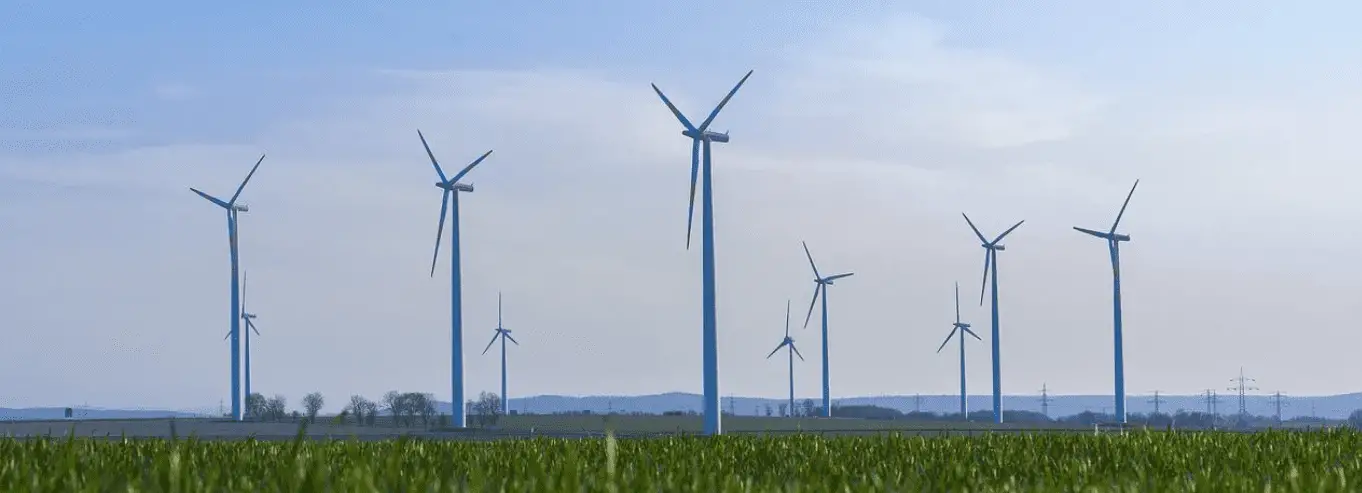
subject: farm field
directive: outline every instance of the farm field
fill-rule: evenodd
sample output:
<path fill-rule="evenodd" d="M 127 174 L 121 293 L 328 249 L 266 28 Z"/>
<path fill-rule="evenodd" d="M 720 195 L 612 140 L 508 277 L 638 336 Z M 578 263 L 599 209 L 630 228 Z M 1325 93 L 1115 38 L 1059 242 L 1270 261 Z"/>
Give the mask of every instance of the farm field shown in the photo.
<path fill-rule="evenodd" d="M 0 491 L 220 491 L 299 492 L 326 491 L 1128 491 L 1355 491 L 1362 480 L 1362 434 L 1345 430 L 1317 432 L 1266 432 L 1249 434 L 1202 432 L 1129 432 L 1124 434 L 1060 433 L 998 434 L 970 437 L 861 436 L 827 437 L 809 434 L 778 436 L 672 437 L 644 439 L 531 439 L 484 442 L 419 440 L 347 441 L 300 441 L 98 440 L 71 438 L 0 441 Z"/>

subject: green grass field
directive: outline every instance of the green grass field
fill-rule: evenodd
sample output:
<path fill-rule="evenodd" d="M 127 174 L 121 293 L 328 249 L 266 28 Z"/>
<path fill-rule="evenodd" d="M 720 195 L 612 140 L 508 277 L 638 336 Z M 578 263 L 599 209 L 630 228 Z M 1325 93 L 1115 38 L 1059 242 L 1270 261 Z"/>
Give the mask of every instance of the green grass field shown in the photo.
<path fill-rule="evenodd" d="M 1313 492 L 1356 491 L 1362 483 L 1362 434 L 1350 431 L 1319 432 L 1211 433 L 1134 432 L 1123 434 L 1062 433 L 998 434 L 970 437 L 912 437 L 896 436 L 822 437 L 809 434 L 777 437 L 743 436 L 636 439 L 457 441 L 398 440 L 371 442 L 340 441 L 242 442 L 179 440 L 102 441 L 76 438 L 0 441 L 0 491 L 149 492 L 237 491 L 242 492 L 386 491 L 706 491 L 1268 491 Z"/>

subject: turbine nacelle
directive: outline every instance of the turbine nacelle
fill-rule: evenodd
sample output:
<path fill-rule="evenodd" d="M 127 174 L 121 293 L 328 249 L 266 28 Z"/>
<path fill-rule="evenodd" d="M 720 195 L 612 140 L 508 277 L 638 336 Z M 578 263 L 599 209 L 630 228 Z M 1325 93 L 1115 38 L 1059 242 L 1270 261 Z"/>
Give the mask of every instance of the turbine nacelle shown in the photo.
<path fill-rule="evenodd" d="M 257 317 L 255 314 L 243 313 L 242 316 L 243 319 L 256 319 Z"/>
<path fill-rule="evenodd" d="M 990 244 L 984 243 L 986 244 L 982 244 L 982 248 L 998 251 L 1005 251 L 1005 245 L 997 244 Z"/>
<path fill-rule="evenodd" d="M 728 132 L 720 133 L 706 130 L 702 132 L 687 129 L 680 132 L 685 136 L 694 139 L 706 140 L 711 142 L 726 143 L 730 141 L 730 138 Z"/>
<path fill-rule="evenodd" d="M 238 203 L 233 205 L 233 209 L 237 212 L 249 212 L 249 205 L 245 203 Z"/>
<path fill-rule="evenodd" d="M 958 322 L 953 324 L 954 327 L 962 329 L 968 329 L 972 326 L 971 325 L 967 323 L 962 323 Z"/>
<path fill-rule="evenodd" d="M 435 186 L 441 189 L 456 192 L 473 192 L 475 187 L 471 184 L 457 183 L 452 183 L 436 182 Z"/>

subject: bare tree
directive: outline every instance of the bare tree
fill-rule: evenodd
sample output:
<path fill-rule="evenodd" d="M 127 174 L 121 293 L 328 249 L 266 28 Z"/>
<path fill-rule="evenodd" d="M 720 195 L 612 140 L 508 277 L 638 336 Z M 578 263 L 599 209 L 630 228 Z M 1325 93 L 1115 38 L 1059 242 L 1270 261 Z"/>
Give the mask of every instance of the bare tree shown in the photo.
<path fill-rule="evenodd" d="M 364 405 L 365 424 L 369 426 L 374 426 L 375 424 L 378 411 L 378 405 L 375 403 L 366 399 Z"/>
<path fill-rule="evenodd" d="M 474 404 L 480 426 L 496 425 L 501 413 L 501 398 L 497 393 L 480 392 L 478 401 Z"/>
<path fill-rule="evenodd" d="M 277 394 L 265 402 L 262 413 L 266 420 L 281 421 L 287 416 L 286 403 L 286 398 L 282 395 Z"/>
<path fill-rule="evenodd" d="M 395 390 L 385 393 L 382 399 L 384 408 L 388 411 L 392 419 L 394 426 L 398 426 L 400 416 L 403 410 L 402 407 L 402 403 L 401 394 Z"/>
<path fill-rule="evenodd" d="M 779 412 L 779 416 L 783 416 L 781 417 L 787 416 L 788 407 L 789 407 L 787 403 L 780 403 L 778 406 Z"/>
<path fill-rule="evenodd" d="M 811 399 L 805 399 L 802 403 L 803 416 L 810 417 L 814 416 L 815 406 L 815 402 Z"/>
<path fill-rule="evenodd" d="M 320 410 L 324 405 L 324 398 L 322 394 L 318 392 L 313 392 L 304 396 L 303 401 L 303 405 L 305 413 L 309 422 L 314 422 L 317 415 Z"/>
<path fill-rule="evenodd" d="M 361 425 L 365 423 L 365 419 L 368 414 L 370 401 L 361 395 L 352 395 L 347 409 L 354 415 L 356 424 Z"/>
<path fill-rule="evenodd" d="M 252 393 L 246 396 L 245 403 L 245 414 L 248 419 L 258 420 L 263 418 L 265 414 L 267 401 L 265 397 L 260 393 Z"/>

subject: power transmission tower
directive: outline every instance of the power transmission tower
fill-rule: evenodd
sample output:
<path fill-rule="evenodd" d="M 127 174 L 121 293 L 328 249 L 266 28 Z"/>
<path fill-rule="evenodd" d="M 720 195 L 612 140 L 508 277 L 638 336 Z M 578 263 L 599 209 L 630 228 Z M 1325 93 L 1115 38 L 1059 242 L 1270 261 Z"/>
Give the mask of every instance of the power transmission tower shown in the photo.
<path fill-rule="evenodd" d="M 1154 414 L 1159 414 L 1161 403 L 1165 401 L 1160 397 L 1160 393 L 1157 389 L 1153 393 L 1153 398 L 1147 402 L 1154 404 Z"/>
<path fill-rule="evenodd" d="M 1048 406 L 1052 399 L 1049 398 L 1048 393 L 1048 385 L 1043 383 L 1041 399 L 1040 399 L 1042 406 L 1042 412 L 1045 417 L 1049 418 Z"/>
<path fill-rule="evenodd" d="M 1238 403 L 1238 413 L 1241 418 L 1246 418 L 1247 416 L 1245 392 L 1251 390 L 1258 390 L 1256 386 L 1252 386 L 1250 382 L 1256 382 L 1255 379 L 1244 377 L 1243 370 L 1241 366 L 1239 377 L 1230 379 L 1237 384 L 1227 390 L 1237 391 Z"/>
<path fill-rule="evenodd" d="M 1274 392 L 1275 414 L 1275 420 L 1277 425 L 1280 426 L 1282 423 L 1281 413 L 1281 409 L 1284 403 L 1283 399 L 1284 397 L 1280 391 Z M 1285 404 L 1289 405 L 1289 403 L 1285 403 Z"/>

